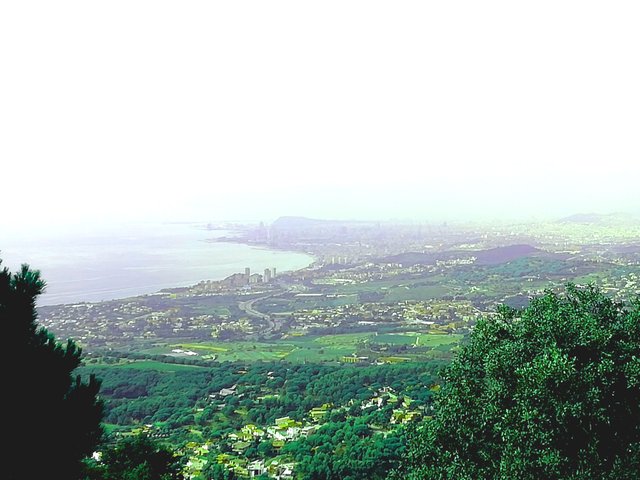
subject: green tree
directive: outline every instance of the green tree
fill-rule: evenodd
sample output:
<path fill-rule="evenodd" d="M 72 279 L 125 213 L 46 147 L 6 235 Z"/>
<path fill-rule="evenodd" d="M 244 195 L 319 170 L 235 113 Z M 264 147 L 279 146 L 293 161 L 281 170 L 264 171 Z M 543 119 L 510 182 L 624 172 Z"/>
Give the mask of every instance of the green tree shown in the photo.
<path fill-rule="evenodd" d="M 92 375 L 86 383 L 72 373 L 81 362 L 81 349 L 70 339 L 64 345 L 56 341 L 55 336 L 37 324 L 36 299 L 46 286 L 39 273 L 23 265 L 19 272 L 13 274 L 6 268 L 0 269 L 0 323 L 4 337 L 3 401 L 4 431 L 6 441 L 3 445 L 2 477 L 8 479 L 54 478 L 78 478 L 80 474 L 81 460 L 91 454 L 101 437 L 102 404 L 98 399 L 99 382 Z"/>
<path fill-rule="evenodd" d="M 233 471 L 227 469 L 222 465 L 218 464 L 215 458 L 213 456 L 208 459 L 208 462 L 203 472 L 204 478 L 208 480 L 235 480 L 238 478 Z"/>
<path fill-rule="evenodd" d="M 258 445 L 257 450 L 259 454 L 262 458 L 269 458 L 273 456 L 275 456 L 275 450 L 271 442 L 269 441 L 263 441 Z"/>
<path fill-rule="evenodd" d="M 106 480 L 176 480 L 184 478 L 181 473 L 183 468 L 182 459 L 174 454 L 170 449 L 142 434 L 125 439 L 112 446 L 105 449 L 102 453 L 101 461 L 102 465 L 100 478 Z"/>
<path fill-rule="evenodd" d="M 411 480 L 424 479 L 524 479 L 637 479 L 640 468 L 640 301 L 636 299 L 627 304 L 613 302 L 595 287 L 580 288 L 570 284 L 564 295 L 549 293 L 532 301 L 523 311 L 501 307 L 497 316 L 479 322 L 471 336 L 470 343 L 463 348 L 445 373 L 446 386 L 437 398 L 435 416 L 426 420 L 412 433 L 405 461 L 390 478 Z"/>

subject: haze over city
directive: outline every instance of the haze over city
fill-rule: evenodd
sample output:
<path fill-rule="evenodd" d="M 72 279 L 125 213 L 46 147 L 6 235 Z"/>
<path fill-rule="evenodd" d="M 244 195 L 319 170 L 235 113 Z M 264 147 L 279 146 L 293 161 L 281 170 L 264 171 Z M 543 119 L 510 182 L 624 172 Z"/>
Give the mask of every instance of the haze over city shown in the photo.
<path fill-rule="evenodd" d="M 606 6 L 588 2 L 538 2 L 528 6 L 504 2 L 423 3 L 327 2 L 317 5 L 283 2 L 230 4 L 115 1 L 103 5 L 80 2 L 13 2 L 3 5 L 0 20 L 1 62 L 7 72 L 0 80 L 0 115 L 3 194 L 12 204 L 3 212 L 0 228 L 7 229 L 136 220 L 272 220 L 283 215 L 346 219 L 476 220 L 555 218 L 579 212 L 639 212 L 635 181 L 640 173 L 639 153 L 640 69 L 636 61 L 638 6 L 629 1 Z"/>

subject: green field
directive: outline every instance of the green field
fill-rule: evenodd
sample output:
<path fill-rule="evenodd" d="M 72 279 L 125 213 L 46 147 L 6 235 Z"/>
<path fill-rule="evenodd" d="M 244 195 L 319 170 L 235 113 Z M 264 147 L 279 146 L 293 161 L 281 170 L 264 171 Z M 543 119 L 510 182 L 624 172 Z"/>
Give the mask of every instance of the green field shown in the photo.
<path fill-rule="evenodd" d="M 346 347 L 330 347 L 326 348 L 317 348 L 299 349 L 294 351 L 286 357 L 286 360 L 295 363 L 300 363 L 309 362 L 313 363 L 328 362 L 335 362 L 339 361 L 341 357 L 350 355 L 354 353 L 354 349 Z"/>
<path fill-rule="evenodd" d="M 363 293 L 380 292 L 385 294 L 383 302 L 418 301 L 440 298 L 451 293 L 450 288 L 434 283 L 431 279 L 427 283 L 423 277 L 419 279 L 393 280 L 374 281 L 359 284 L 347 285 L 339 285 L 334 288 L 335 293 L 355 295 L 359 293 Z"/>
<path fill-rule="evenodd" d="M 369 332 L 364 333 L 342 334 L 332 335 L 328 335 L 319 337 L 314 340 L 316 342 L 323 345 L 342 346 L 355 346 L 358 342 L 366 340 L 370 340 L 374 338 L 374 334 Z"/>
<path fill-rule="evenodd" d="M 219 362 L 244 360 L 245 361 L 268 361 L 279 360 L 287 356 L 295 347 L 285 343 L 274 343 L 252 342 L 234 341 L 232 342 L 183 343 L 170 346 L 170 349 L 181 348 L 194 351 L 202 355 L 215 355 L 215 359 Z"/>
<path fill-rule="evenodd" d="M 413 333 L 405 333 L 401 334 L 384 334 L 375 336 L 373 340 L 377 343 L 383 343 L 401 345 L 415 345 L 418 338 L 417 346 L 426 347 L 437 347 L 441 345 L 448 345 L 459 342 L 463 337 L 463 335 L 455 334 L 435 334 Z"/>
<path fill-rule="evenodd" d="M 220 316 L 227 317 L 231 315 L 231 311 L 228 307 L 224 306 L 195 306 L 194 311 L 198 314 L 207 314 Z"/>
<path fill-rule="evenodd" d="M 410 287 L 403 287 L 397 286 L 390 289 L 386 295 L 384 300 L 387 302 L 416 301 L 421 301 L 440 298 L 451 293 L 450 289 L 446 287 L 437 285 L 418 285 Z"/>
<path fill-rule="evenodd" d="M 418 337 L 418 347 L 436 348 L 457 343 L 462 339 L 463 335 L 455 335 L 420 333 L 385 333 L 366 332 L 360 333 L 296 337 L 270 342 L 238 341 L 215 341 L 199 343 L 178 343 L 170 345 L 153 347 L 141 353 L 166 354 L 177 348 L 194 351 L 200 355 L 187 358 L 198 360 L 208 355 L 214 355 L 217 362 L 234 361 L 276 361 L 283 360 L 295 363 L 312 362 L 337 362 L 343 357 L 366 351 L 366 344 L 415 345 Z M 159 362 L 136 362 L 132 368 L 153 368 Z M 169 370 L 185 366 L 170 364 L 159 364 L 170 366 Z"/>
<path fill-rule="evenodd" d="M 173 348 L 182 348 L 194 351 L 202 355 L 211 354 L 216 355 L 216 361 L 273 361 L 284 360 L 297 363 L 302 362 L 316 362 L 337 361 L 342 356 L 352 354 L 355 350 L 355 340 L 336 339 L 332 343 L 325 340 L 332 337 L 308 338 L 303 337 L 295 340 L 285 340 L 272 343 L 235 341 L 231 342 L 215 342 L 200 344 L 182 344 L 170 346 Z"/>

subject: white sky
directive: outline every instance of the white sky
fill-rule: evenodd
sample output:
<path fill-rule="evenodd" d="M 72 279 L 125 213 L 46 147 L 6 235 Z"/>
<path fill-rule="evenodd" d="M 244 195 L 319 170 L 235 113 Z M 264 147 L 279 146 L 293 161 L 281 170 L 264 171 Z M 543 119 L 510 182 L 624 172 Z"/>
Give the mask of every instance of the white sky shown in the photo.
<path fill-rule="evenodd" d="M 640 27 L 640 3 L 577 1 L 321 1 L 54 1 L 0 1 L 0 175 L 3 203 L 0 225 L 7 228 L 121 219 L 270 219 L 290 214 L 337 218 L 486 218 L 548 216 L 595 211 L 640 210 Z"/>

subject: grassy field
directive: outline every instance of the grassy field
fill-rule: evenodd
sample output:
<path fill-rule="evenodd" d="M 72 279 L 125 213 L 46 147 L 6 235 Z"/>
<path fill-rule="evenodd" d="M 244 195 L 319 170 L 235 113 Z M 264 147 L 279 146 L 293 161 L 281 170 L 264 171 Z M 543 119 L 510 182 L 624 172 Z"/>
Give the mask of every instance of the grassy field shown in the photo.
<path fill-rule="evenodd" d="M 198 314 L 208 314 L 220 316 L 231 316 L 231 311 L 228 307 L 224 306 L 198 306 L 193 310 Z"/>
<path fill-rule="evenodd" d="M 366 340 L 370 340 L 374 338 L 374 334 L 369 332 L 364 333 L 342 334 L 322 336 L 315 339 L 314 341 L 318 343 L 323 345 L 342 346 L 355 346 L 358 342 Z"/>
<path fill-rule="evenodd" d="M 440 298 L 451 293 L 449 288 L 441 285 L 435 284 L 430 279 L 429 283 L 425 283 L 425 279 L 408 279 L 400 281 L 389 280 L 375 281 L 351 285 L 339 285 L 334 287 L 335 293 L 342 294 L 356 295 L 362 293 L 380 292 L 385 294 L 383 302 L 388 302 L 411 301 L 411 300 L 422 301 L 432 299 Z"/>
<path fill-rule="evenodd" d="M 397 286 L 390 289 L 386 295 L 384 300 L 387 302 L 392 302 L 409 301 L 413 300 L 417 301 L 421 301 L 440 298 L 451 293 L 450 289 L 446 287 L 437 285 L 417 285 L 410 287 L 401 287 Z"/>
<path fill-rule="evenodd" d="M 176 348 L 180 348 L 193 351 L 202 355 L 215 355 L 216 360 L 221 362 L 242 360 L 251 361 L 268 361 L 279 360 L 287 356 L 295 347 L 285 343 L 274 343 L 252 342 L 232 341 L 234 342 L 183 343 L 170 346 L 172 349 Z"/>
<path fill-rule="evenodd" d="M 408 333 L 407 333 L 401 334 L 384 334 L 374 337 L 374 341 L 377 343 L 383 343 L 399 345 L 415 345 L 417 340 L 417 345 L 429 347 L 437 347 L 441 345 L 448 345 L 459 342 L 463 337 L 462 335 L 454 334 L 449 335 L 441 334 Z"/>
<path fill-rule="evenodd" d="M 420 333 L 382 333 L 377 335 L 372 332 L 356 333 L 316 336 L 306 336 L 290 338 L 271 342 L 237 341 L 224 342 L 220 341 L 214 341 L 198 343 L 179 343 L 163 346 L 157 346 L 143 351 L 143 353 L 168 354 L 174 349 L 190 350 L 199 354 L 189 358 L 200 359 L 208 355 L 214 355 L 216 361 L 274 361 L 283 360 L 295 363 L 308 362 L 337 362 L 343 357 L 352 355 L 363 349 L 365 342 L 370 344 L 415 345 L 418 338 L 418 346 L 423 347 L 436 348 L 457 343 L 462 339 L 462 335 L 455 335 Z M 140 365 L 133 368 L 150 368 L 158 362 L 135 362 Z M 177 365 L 169 364 L 170 369 Z M 145 363 L 151 364 L 145 367 Z"/>
<path fill-rule="evenodd" d="M 356 335 L 352 339 L 330 337 L 310 338 L 304 337 L 293 340 L 285 340 L 272 343 L 254 342 L 212 342 L 199 344 L 185 343 L 174 345 L 170 348 L 182 348 L 194 351 L 202 355 L 211 354 L 215 355 L 217 361 L 271 361 L 284 360 L 292 362 L 317 362 L 338 361 L 341 356 L 349 355 L 355 352 Z"/>
<path fill-rule="evenodd" d="M 298 348 L 287 356 L 286 360 L 293 362 L 328 362 L 339 361 L 342 357 L 351 355 L 355 353 L 357 349 L 356 344 L 361 340 L 370 338 L 372 335 L 369 333 L 359 334 L 346 334 L 315 337 L 302 337 L 291 342 Z"/>
<path fill-rule="evenodd" d="M 332 362 L 336 362 L 340 360 L 340 358 L 353 354 L 355 350 L 353 348 L 343 347 L 329 347 L 325 348 L 312 348 L 298 349 L 294 351 L 286 357 L 286 360 L 295 363 L 301 363 L 308 362 L 313 363 Z"/>

